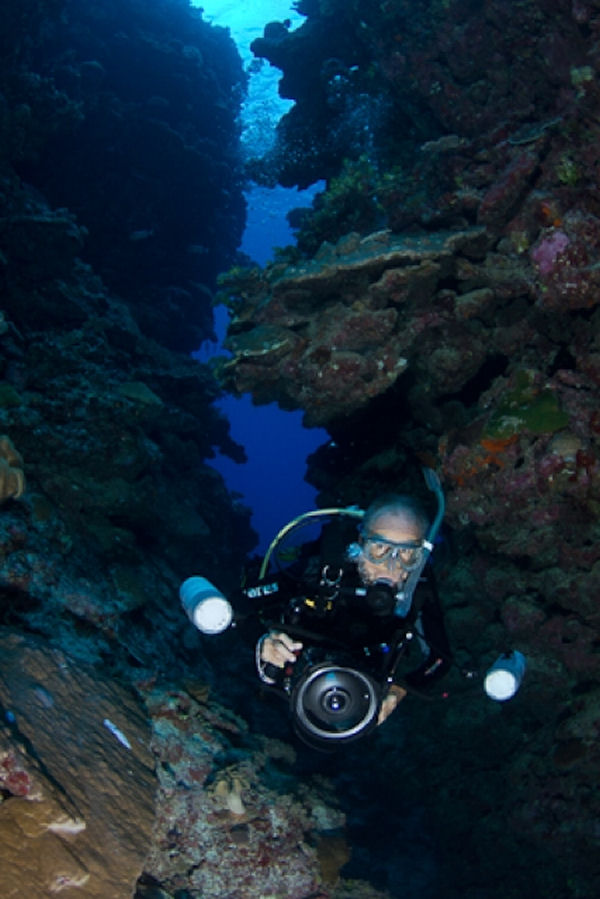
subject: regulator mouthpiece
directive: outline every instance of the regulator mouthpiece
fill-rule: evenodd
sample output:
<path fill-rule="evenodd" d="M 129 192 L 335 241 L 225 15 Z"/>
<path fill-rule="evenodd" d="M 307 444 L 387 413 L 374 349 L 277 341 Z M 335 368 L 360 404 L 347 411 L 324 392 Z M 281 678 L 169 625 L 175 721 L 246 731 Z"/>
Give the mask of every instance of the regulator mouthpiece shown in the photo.
<path fill-rule="evenodd" d="M 181 584 L 179 594 L 184 609 L 191 622 L 203 633 L 209 635 L 219 634 L 226 630 L 232 622 L 233 614 L 231 605 L 222 593 L 204 577 L 196 576 L 187 579 Z"/>
<path fill-rule="evenodd" d="M 509 653 L 503 653 L 494 663 L 486 674 L 484 681 L 484 690 L 491 699 L 498 701 L 505 701 L 511 699 L 519 689 L 525 672 L 526 662 L 524 655 L 518 651 L 513 651 Z"/>

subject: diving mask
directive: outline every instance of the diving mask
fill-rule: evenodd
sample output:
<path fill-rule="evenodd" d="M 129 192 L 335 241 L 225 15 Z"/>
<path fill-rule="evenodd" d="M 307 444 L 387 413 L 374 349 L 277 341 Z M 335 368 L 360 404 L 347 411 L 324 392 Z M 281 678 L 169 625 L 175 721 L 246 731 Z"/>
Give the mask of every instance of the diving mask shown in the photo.
<path fill-rule="evenodd" d="M 393 563 L 397 563 L 407 572 L 413 571 L 423 562 L 424 554 L 424 541 L 395 542 L 376 534 L 363 538 L 361 548 L 364 558 L 372 564 L 389 566 Z"/>

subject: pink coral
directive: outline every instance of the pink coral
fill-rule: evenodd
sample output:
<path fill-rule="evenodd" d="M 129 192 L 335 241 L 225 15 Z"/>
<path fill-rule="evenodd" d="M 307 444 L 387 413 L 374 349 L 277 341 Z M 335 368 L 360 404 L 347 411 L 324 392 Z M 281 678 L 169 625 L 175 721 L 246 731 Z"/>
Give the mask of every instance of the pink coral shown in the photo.
<path fill-rule="evenodd" d="M 564 251 L 571 241 L 563 230 L 554 230 L 551 234 L 543 238 L 541 242 L 533 249 L 531 255 L 534 262 L 536 263 L 541 274 L 545 275 L 550 273 L 553 269 L 557 256 Z"/>

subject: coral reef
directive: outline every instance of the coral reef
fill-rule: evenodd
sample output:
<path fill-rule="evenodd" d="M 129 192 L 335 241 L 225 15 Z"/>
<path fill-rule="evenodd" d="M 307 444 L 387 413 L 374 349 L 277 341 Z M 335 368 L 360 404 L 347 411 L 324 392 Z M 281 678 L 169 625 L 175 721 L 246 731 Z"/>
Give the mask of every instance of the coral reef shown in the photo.
<path fill-rule="evenodd" d="M 147 873 L 173 893 L 184 888 L 198 895 L 261 897 L 267 896 L 301 899 L 308 895 L 329 896 L 322 883 L 317 853 L 311 845 L 320 832 L 320 822 L 311 813 L 319 798 L 318 793 L 294 796 L 277 784 L 294 781 L 283 773 L 293 762 L 293 752 L 283 744 L 252 736 L 243 721 L 225 710 L 208 697 L 200 703 L 184 691 L 153 691 L 146 697 L 154 725 L 153 749 L 157 757 L 160 782 L 155 846 L 147 863 Z M 344 817 L 337 813 L 337 825 L 342 826 Z M 336 821 L 333 809 L 328 817 Z"/>
<path fill-rule="evenodd" d="M 0 144 L 0 279 L 3 295 L 0 323 L 0 433 L 2 499 L 19 495 L 19 502 L 3 502 L 0 518 L 0 591 L 2 606 L 2 703 L 3 893 L 27 890 L 36 895 L 77 888 L 80 895 L 131 896 L 151 842 L 154 789 L 151 754 L 144 755 L 145 719 L 135 702 L 105 695 L 116 673 L 123 680 L 185 669 L 197 645 L 177 611 L 177 582 L 199 568 L 234 584 L 253 539 L 248 512 L 232 499 L 219 475 L 206 464 L 216 448 L 241 461 L 244 451 L 231 440 L 227 423 L 212 405 L 219 389 L 207 367 L 167 349 L 168 327 L 156 341 L 133 291 L 118 297 L 106 281 L 126 281 L 135 267 L 141 297 L 145 275 L 155 278 L 132 257 L 136 245 L 111 224 L 136 163 L 121 131 L 121 169 L 105 161 L 103 186 L 77 197 L 77 211 L 65 207 L 78 172 L 83 177 L 92 154 L 80 131 L 104 102 L 126 109 L 117 98 L 126 84 L 132 85 L 133 63 L 119 78 L 115 69 L 112 96 L 92 55 L 81 60 L 85 3 L 8 3 L 2 33 Z M 119 4 L 119 24 L 131 21 L 130 49 L 154 44 L 165 74 L 172 57 L 174 79 L 184 53 L 160 34 L 160 16 L 175 13 L 171 28 L 188 30 L 188 53 L 202 39 L 235 52 L 225 33 L 213 34 L 184 3 Z M 192 345 L 211 334 L 210 274 L 197 269 L 200 302 L 183 343 Z M 101 277 L 82 256 L 105 228 L 110 232 L 110 263 Z M 92 11 L 87 39 L 109 52 L 113 39 L 99 26 L 110 4 Z M 69 150 L 51 172 L 59 209 L 53 208 L 43 170 L 62 140 Z M 28 637 L 6 637 L 7 630 L 37 635 L 45 660 L 30 674 L 23 674 L 33 653 Z M 161 187 L 184 216 L 186 194 L 178 194 L 165 159 Z M 136 208 L 152 207 L 157 183 L 136 179 Z M 110 152 L 112 130 L 90 130 L 97 157 Z M 80 54 L 70 82 L 60 81 L 70 45 Z M 234 145 L 236 102 L 221 117 Z M 235 226 L 228 238 L 218 237 L 227 259 L 238 241 Z M 228 95 L 230 70 L 220 56 L 214 72 L 223 67 L 221 87 Z M 90 221 L 92 195 L 102 199 L 102 214 Z M 233 168 L 223 170 L 222 191 L 235 177 Z M 163 241 L 162 262 L 178 265 Z M 181 233 L 186 240 L 198 239 L 186 224 Z M 166 277 L 174 289 L 178 285 L 173 266 Z M 178 315 L 176 291 L 167 315 Z M 194 665 L 212 677 L 209 661 Z M 170 159 L 175 168 L 179 145 L 175 141 Z M 27 462 L 27 489 L 24 493 L 23 456 Z M 203 166 L 196 154 L 190 166 Z M 156 320 L 167 313 L 156 307 Z"/>
<path fill-rule="evenodd" d="M 2 36 L 0 141 L 0 277 L 4 296 L 0 321 L 0 433 L 4 496 L 21 494 L 18 503 L 4 501 L 0 517 L 1 679 L 0 814 L 3 895 L 73 893 L 83 896 L 177 895 L 328 897 L 335 870 L 325 846 L 343 833 L 344 815 L 325 801 L 322 784 L 305 785 L 294 776 L 292 748 L 251 736 L 245 722 L 213 701 L 215 687 L 235 704 L 248 706 L 247 656 L 232 636 L 212 647 L 187 623 L 177 601 L 177 586 L 185 576 L 201 570 L 228 591 L 236 589 L 244 559 L 255 542 L 247 511 L 228 493 L 220 476 L 206 464 L 217 449 L 241 461 L 245 457 L 213 403 L 220 389 L 208 367 L 173 351 L 211 335 L 210 279 L 231 256 L 239 235 L 243 207 L 235 180 L 238 61 L 226 32 L 212 30 L 181 0 L 100 4 L 39 2 L 9 3 Z M 148 235 L 142 214 L 156 217 L 164 233 Z M 23 456 L 27 461 L 27 492 L 23 492 Z M 198 204 L 203 178 L 211 189 Z M 150 158 L 158 140 L 165 154 Z"/>
<path fill-rule="evenodd" d="M 160 885 L 161 895 L 228 896 L 244 899 L 306 899 L 307 895 L 320 899 L 390 899 L 388 892 L 378 890 L 359 877 L 348 881 L 341 870 L 347 861 L 346 822 L 334 784 L 320 773 L 299 777 L 296 750 L 284 742 L 255 733 L 247 722 L 215 699 L 223 692 L 189 679 L 178 686 L 138 682 L 154 727 L 151 744 L 156 760 L 159 782 L 153 844 L 136 895 L 152 897 Z M 247 692 L 243 700 L 246 713 L 250 710 Z"/>
<path fill-rule="evenodd" d="M 236 121 L 245 78 L 230 39 L 182 0 L 23 1 L 7 3 L 0 42 L 0 285 L 0 421 L 2 470 L 18 502 L 3 502 L 0 513 L 3 721 L 0 761 L 3 882 L 8 889 L 24 845 L 46 864 L 29 872 L 37 891 L 77 889 L 87 895 L 266 897 L 500 899 L 509 896 L 589 896 L 598 893 L 597 821 L 599 661 L 597 596 L 600 583 L 600 322 L 597 257 L 600 244 L 598 4 L 525 0 L 519 4 L 393 0 L 300 0 L 301 28 L 271 22 L 254 50 L 283 70 L 281 94 L 297 101 L 280 125 L 275 151 L 248 167 L 255 176 L 289 185 L 329 182 L 313 208 L 296 214 L 299 242 L 264 270 L 238 267 L 221 279 L 222 296 L 234 313 L 220 384 L 304 412 L 308 423 L 328 426 L 332 440 L 311 457 L 309 475 L 324 504 L 364 503 L 384 489 L 414 491 L 424 463 L 441 473 L 449 507 L 435 562 L 457 664 L 439 698 L 410 697 L 384 727 L 335 758 L 315 759 L 275 739 L 288 732 L 282 715 L 254 695 L 251 650 L 234 631 L 211 642 L 188 625 L 176 602 L 178 581 L 199 571 L 231 591 L 253 540 L 248 518 L 207 463 L 216 449 L 243 459 L 213 403 L 222 388 L 209 369 L 173 351 L 194 348 L 212 332 L 211 295 L 219 270 L 232 263 L 244 216 Z M 529 664 L 523 687 L 513 702 L 494 706 L 462 674 L 484 669 L 510 645 L 524 651 Z M 119 843 L 102 860 L 87 841 L 99 830 Z M 123 682 L 135 685 L 152 726 L 150 758 L 144 716 Z M 22 490 L 20 453 L 27 461 L 27 491 Z M 156 810 L 149 799 L 158 780 Z"/>
<path fill-rule="evenodd" d="M 299 245 L 263 271 L 234 272 L 221 281 L 234 315 L 222 375 L 227 386 L 305 413 L 306 423 L 326 425 L 333 439 L 310 459 L 309 480 L 319 488 L 322 505 L 365 503 L 382 490 L 421 491 L 420 464 L 438 469 L 447 494 L 446 530 L 435 555 L 452 641 L 461 664 L 483 670 L 506 645 L 522 649 L 530 662 L 523 692 L 509 705 L 491 708 L 454 674 L 448 703 L 406 707 L 412 740 L 402 759 L 401 794 L 425 805 L 436 824 L 444 896 L 474 899 L 527 894 L 587 895 L 598 890 L 600 869 L 593 859 L 598 803 L 588 787 L 598 779 L 598 609 L 600 481 L 598 254 L 599 27 L 597 4 L 520 2 L 507 18 L 505 4 L 433 3 L 326 3 L 306 1 L 299 5 L 307 20 L 297 32 L 267 31 L 254 50 L 282 69 L 282 91 L 297 101 L 280 126 L 278 147 L 262 164 L 276 167 L 281 183 L 302 185 L 323 176 L 329 184 L 310 210 L 294 213 Z M 386 758 L 402 726 L 394 721 L 378 738 L 377 759 Z M 302 80 L 299 61 L 310 38 L 313 68 Z M 364 111 L 364 96 L 374 98 L 370 117 L 352 118 L 350 110 Z M 332 100 L 335 84 L 345 95 L 336 107 Z"/>
<path fill-rule="evenodd" d="M 487 3 L 484 15 L 477 3 L 430 2 L 416 10 L 411 0 L 352 0 L 332 0 L 326 3 L 302 0 L 297 8 L 307 19 L 295 32 L 269 27 L 253 45 L 254 53 L 282 70 L 281 95 L 296 101 L 278 127 L 278 145 L 262 168 L 279 170 L 281 183 L 304 185 L 337 174 L 344 159 L 356 159 L 366 152 L 382 172 L 404 164 L 426 142 L 453 135 L 470 139 L 502 133 L 516 145 L 527 144 L 536 133 L 542 133 L 570 103 L 573 95 L 594 90 L 588 40 L 583 30 L 596 20 L 590 12 L 583 26 L 569 3 L 521 3 L 507 21 L 503 0 Z M 421 189 L 418 181 L 413 181 L 409 190 Z M 532 115 L 539 124 L 532 129 Z"/>
<path fill-rule="evenodd" d="M 79 121 L 80 100 L 57 88 L 57 71 L 74 29 L 82 40 L 79 17 L 88 15 L 83 3 L 72 2 L 67 19 L 54 19 L 56 4 L 38 4 L 31 18 L 14 15 L 14 42 L 0 69 L 7 113 L 0 120 L 5 152 L 1 160 L 0 275 L 4 292 L 0 328 L 0 424 L 13 443 L 3 438 L 0 444 L 3 496 L 21 496 L 18 504 L 4 503 L 0 520 L 0 584 L 7 621 L 34 629 L 85 658 L 119 657 L 119 664 L 150 664 L 152 635 L 168 620 L 177 580 L 199 567 L 231 573 L 232 583 L 254 538 L 248 526 L 249 512 L 234 505 L 218 475 L 204 463 L 217 448 L 239 460 L 245 457 L 229 436 L 227 423 L 212 405 L 219 390 L 208 368 L 166 349 L 139 328 L 145 314 L 130 293 L 118 297 L 81 257 L 90 238 L 83 210 L 54 209 L 40 191 L 46 184 L 31 160 L 50 157 L 39 150 Z M 66 189 L 75 171 L 86 171 L 88 148 L 85 142 L 71 141 L 72 165 L 55 165 L 52 178 Z M 146 46 L 166 10 L 161 3 L 146 11 L 142 38 L 136 4 L 131 5 L 132 40 Z M 171 27 L 189 29 L 189 42 L 216 39 L 196 14 L 182 12 Z M 135 203 L 151 205 L 154 187 L 139 182 Z M 23 122 L 22 143 L 15 146 L 17 110 L 34 112 Z M 87 85 L 87 102 L 108 100 L 102 86 Z M 166 669 L 178 653 L 179 634 L 173 634 L 170 657 L 162 646 Z M 103 30 L 88 18 L 89 40 L 100 41 Z M 110 238 L 116 251 L 128 242 L 115 231 Z M 110 138 L 97 136 L 97 154 L 105 153 Z M 14 174 L 30 164 L 28 185 Z M 215 544 L 199 546 L 198 537 L 212 533 Z M 221 59 L 224 91 L 232 73 Z M 27 492 L 23 494 L 24 482 L 21 452 L 27 461 Z M 120 632 L 129 648 L 118 654 Z M 155 51 L 169 59 L 168 43 Z M 128 256 L 122 260 L 126 269 L 137 264 Z M 175 52 L 173 62 L 175 73 L 182 60 Z M 108 5 L 97 13 L 103 22 Z M 126 165 L 122 181 L 130 180 Z M 134 150 L 128 165 L 135 166 Z"/>

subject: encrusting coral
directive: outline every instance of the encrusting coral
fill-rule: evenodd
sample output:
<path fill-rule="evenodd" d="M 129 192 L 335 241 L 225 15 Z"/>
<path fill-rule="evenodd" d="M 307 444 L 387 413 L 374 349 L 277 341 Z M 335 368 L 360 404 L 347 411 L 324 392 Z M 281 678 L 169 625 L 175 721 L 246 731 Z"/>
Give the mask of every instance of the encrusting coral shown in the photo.
<path fill-rule="evenodd" d="M 23 493 L 25 489 L 25 478 L 23 470 L 23 459 L 7 435 L 2 435 L 0 438 L 0 504 L 11 498 L 19 498 Z"/>

